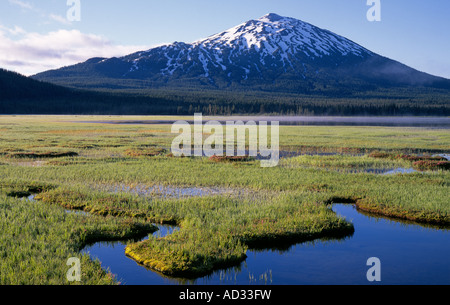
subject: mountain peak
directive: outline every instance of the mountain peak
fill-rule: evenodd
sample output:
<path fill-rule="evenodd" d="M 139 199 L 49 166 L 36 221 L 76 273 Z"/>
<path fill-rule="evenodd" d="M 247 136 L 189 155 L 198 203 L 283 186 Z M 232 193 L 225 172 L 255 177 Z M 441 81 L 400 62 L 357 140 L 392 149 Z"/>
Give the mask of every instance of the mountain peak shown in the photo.
<path fill-rule="evenodd" d="M 385 84 L 399 83 L 403 84 L 422 83 L 431 80 L 427 75 L 417 73 L 412 69 L 401 65 L 378 55 L 350 40 L 332 32 L 294 18 L 281 16 L 274 13 L 269 13 L 258 19 L 245 22 L 229 29 L 192 43 L 177 42 L 119 58 L 106 60 L 98 60 L 58 71 L 40 74 L 38 79 L 47 80 L 49 76 L 61 75 L 74 78 L 81 77 L 88 79 L 95 75 L 105 78 L 148 80 L 161 85 L 195 82 L 221 88 L 240 86 L 277 86 L 281 82 L 287 91 L 296 88 L 311 90 L 311 83 L 317 84 L 317 90 L 325 90 L 331 84 L 345 82 L 350 79 L 356 84 L 378 82 Z"/>
<path fill-rule="evenodd" d="M 270 13 L 263 16 L 259 19 L 260 21 L 273 22 L 279 21 L 286 18 L 274 13 Z"/>
<path fill-rule="evenodd" d="M 343 37 L 317 27 L 297 19 L 288 17 L 284 17 L 274 13 L 269 13 L 256 20 L 250 20 L 225 31 L 194 42 L 195 45 L 199 45 L 214 52 L 219 49 L 223 51 L 225 47 L 233 49 L 233 52 L 249 52 L 256 51 L 263 57 L 280 57 L 284 65 L 292 66 L 289 62 L 302 54 L 309 58 L 301 60 L 304 62 L 309 59 L 316 58 L 327 57 L 334 54 L 339 54 L 345 56 L 350 54 L 360 57 L 364 57 L 371 54 L 371 52 L 351 41 Z M 220 52 L 212 58 L 222 57 L 223 52 Z M 264 58 L 260 58 L 259 62 L 265 62 Z"/>

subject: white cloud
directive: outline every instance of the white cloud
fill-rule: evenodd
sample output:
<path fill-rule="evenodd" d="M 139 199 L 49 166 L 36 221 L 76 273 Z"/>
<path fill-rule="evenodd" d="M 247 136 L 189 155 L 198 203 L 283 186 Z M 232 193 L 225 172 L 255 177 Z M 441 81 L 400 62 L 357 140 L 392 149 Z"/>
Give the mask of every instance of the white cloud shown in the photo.
<path fill-rule="evenodd" d="M 1 25 L 0 26 L 0 31 L 3 30 L 4 30 L 12 35 L 16 36 L 17 35 L 24 34 L 27 32 L 24 29 L 16 25 L 13 29 L 8 28 Z"/>
<path fill-rule="evenodd" d="M 72 23 L 66 18 L 59 15 L 53 14 L 51 14 L 47 17 L 52 20 L 62 24 L 65 25 L 71 25 Z"/>
<path fill-rule="evenodd" d="M 10 3 L 14 5 L 18 6 L 24 9 L 33 9 L 33 7 L 30 3 L 18 0 L 9 0 Z"/>
<path fill-rule="evenodd" d="M 82 33 L 78 30 L 64 30 L 62 29 L 44 34 L 23 31 L 19 26 L 12 29 L 0 26 L 0 67 L 27 75 L 32 75 L 44 71 L 74 64 L 81 62 L 93 57 L 106 57 L 123 56 L 135 52 L 150 49 L 152 46 L 122 45 L 118 45 L 99 35 Z M 14 32 L 16 35 L 11 37 Z"/>
<path fill-rule="evenodd" d="M 63 25 L 72 25 L 72 22 L 65 17 L 52 13 L 49 14 L 43 10 L 35 7 L 31 4 L 30 3 L 18 0 L 9 0 L 10 3 L 23 9 L 30 10 L 38 14 L 41 18 L 45 19 L 47 23 L 51 21 L 55 21 Z"/>

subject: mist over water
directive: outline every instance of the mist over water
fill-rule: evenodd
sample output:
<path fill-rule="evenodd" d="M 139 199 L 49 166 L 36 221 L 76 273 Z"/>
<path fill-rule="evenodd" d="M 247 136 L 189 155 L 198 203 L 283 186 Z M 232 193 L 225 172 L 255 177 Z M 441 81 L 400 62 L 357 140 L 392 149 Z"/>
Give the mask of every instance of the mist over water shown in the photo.
<path fill-rule="evenodd" d="M 280 125 L 291 126 L 289 125 L 298 126 L 367 126 L 420 127 L 441 128 L 446 129 L 450 128 L 450 118 L 446 117 L 415 117 L 411 116 L 391 117 L 362 116 L 348 117 L 326 116 L 216 116 L 207 116 L 203 120 L 213 120 L 224 124 L 228 121 L 241 121 L 245 122 L 249 121 L 262 122 L 279 122 Z M 103 121 L 89 122 L 92 123 L 128 124 L 172 124 L 176 122 L 175 118 L 172 120 L 143 120 Z M 195 122 L 187 120 L 190 125 Z"/>

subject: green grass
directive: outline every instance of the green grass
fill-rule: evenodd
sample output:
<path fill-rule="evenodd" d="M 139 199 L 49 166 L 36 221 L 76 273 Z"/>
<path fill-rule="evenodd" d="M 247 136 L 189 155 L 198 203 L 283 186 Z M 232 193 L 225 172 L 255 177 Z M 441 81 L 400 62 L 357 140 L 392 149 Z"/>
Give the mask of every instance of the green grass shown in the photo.
<path fill-rule="evenodd" d="M 307 155 L 303 155 L 297 157 L 282 159 L 279 165 L 286 168 L 318 168 L 347 171 L 363 171 L 369 169 L 382 169 L 403 168 L 407 168 L 411 167 L 411 163 L 407 161 L 399 159 L 398 160 L 382 159 L 376 159 L 366 155 L 356 157 L 349 155 L 335 155 L 329 156 Z"/>
<path fill-rule="evenodd" d="M 10 197 L 0 194 L 0 228 L 2 232 L 0 236 L 0 284 L 5 285 L 52 285 L 69 284 L 66 278 L 67 269 L 66 262 L 71 257 L 76 257 L 80 259 L 82 268 L 81 284 L 101 285 L 108 284 L 116 284 L 117 280 L 109 272 L 102 270 L 99 261 L 93 261 L 86 255 L 79 252 L 86 244 L 98 240 L 126 239 L 155 229 L 142 222 L 133 222 L 123 219 L 89 217 L 67 213 L 61 208 Z"/>
<path fill-rule="evenodd" d="M 98 215 L 122 217 L 126 216 L 146 220 L 146 222 L 171 223 L 180 226 L 181 230 L 166 238 L 151 238 L 147 241 L 127 246 L 127 254 L 143 264 L 170 276 L 197 276 L 205 274 L 217 268 L 232 265 L 244 259 L 248 246 L 270 246 L 274 243 L 311 240 L 319 237 L 349 234 L 353 232 L 353 226 L 336 217 L 325 205 L 315 204 L 323 197 L 310 193 L 305 197 L 287 193 L 265 197 L 270 199 L 256 204 L 254 200 L 262 197 L 237 198 L 218 196 L 211 196 L 199 198 L 167 199 L 152 198 L 151 202 L 146 198 L 123 194 L 109 194 L 86 189 L 70 190 L 58 188 L 38 195 L 37 199 L 49 204 L 55 204 L 66 208 L 79 209 Z"/>
<path fill-rule="evenodd" d="M 350 234 L 354 227 L 337 216 L 328 208 L 331 203 L 347 202 L 356 204 L 360 209 L 388 216 L 445 226 L 450 225 L 450 205 L 448 201 L 450 175 L 448 171 L 434 168 L 411 174 L 386 176 L 366 173 L 366 169 L 411 168 L 416 158 L 375 158 L 372 152 L 398 154 L 450 152 L 450 136 L 447 130 L 414 128 L 316 127 L 280 127 L 280 144 L 283 150 L 310 152 L 335 152 L 344 154 L 328 156 L 300 156 L 281 160 L 276 168 L 261 168 L 258 160 L 249 159 L 244 162 L 218 162 L 204 158 L 175 158 L 168 153 L 173 136 L 168 125 L 122 125 L 87 123 L 75 123 L 71 121 L 130 120 L 123 117 L 28 117 L 0 117 L 0 223 L 4 232 L 0 239 L 1 273 L 0 283 L 66 284 L 67 258 L 73 256 L 82 258 L 83 284 L 109 284 L 118 282 L 95 262 L 79 252 L 86 243 L 97 240 L 124 239 L 152 232 L 151 223 L 170 223 L 179 226 L 180 230 L 164 238 L 152 237 L 140 243 L 128 242 L 127 254 L 146 266 L 170 276 L 197 277 L 217 269 L 237 264 L 245 259 L 247 248 L 258 248 Z M 164 197 L 152 192 L 142 197 L 121 190 L 152 186 L 214 188 L 219 189 L 218 195 L 201 197 Z M 93 217 L 65 213 L 64 209 L 85 210 Z M 38 201 L 33 203 L 19 198 L 36 193 Z"/>

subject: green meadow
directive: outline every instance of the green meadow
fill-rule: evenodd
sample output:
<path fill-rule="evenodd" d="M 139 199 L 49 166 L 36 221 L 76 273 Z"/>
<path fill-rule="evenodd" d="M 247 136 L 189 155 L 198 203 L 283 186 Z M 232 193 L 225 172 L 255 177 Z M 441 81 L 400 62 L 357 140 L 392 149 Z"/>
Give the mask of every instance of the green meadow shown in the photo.
<path fill-rule="evenodd" d="M 106 124 L 99 121 L 167 119 L 163 117 L 51 116 L 0 116 L 0 284 L 67 284 L 68 258 L 79 257 L 82 265 L 81 281 L 72 284 L 119 284 L 109 270 L 103 270 L 99 263 L 80 251 L 90 243 L 107 240 L 127 240 L 128 245 L 124 254 L 149 268 L 167 276 L 195 278 L 218 269 L 236 265 L 245 260 L 248 249 L 272 247 L 351 234 L 354 229 L 352 224 L 337 216 L 329 207 L 334 203 L 353 203 L 361 210 L 390 217 L 446 227 L 450 225 L 450 175 L 447 161 L 434 155 L 450 152 L 450 133 L 445 129 L 385 127 L 340 127 L 280 126 L 280 150 L 290 155 L 281 159 L 277 167 L 262 168 L 258 159 L 226 160 L 213 160 L 206 157 L 174 157 L 169 151 L 176 134 L 171 134 L 171 125 Z M 155 231 L 154 223 L 170 224 L 181 228 L 167 237 L 153 237 L 140 242 L 135 240 Z M 384 175 L 379 173 L 398 168 L 415 170 L 409 173 Z M 69 211 L 83 211 L 87 213 L 73 213 Z"/>

